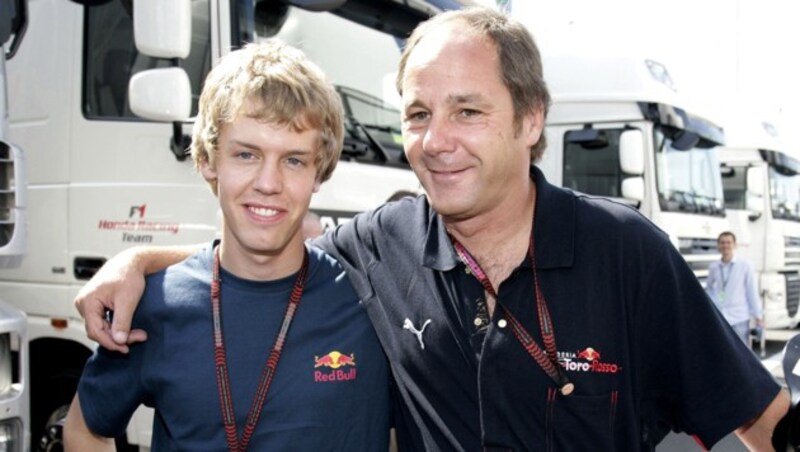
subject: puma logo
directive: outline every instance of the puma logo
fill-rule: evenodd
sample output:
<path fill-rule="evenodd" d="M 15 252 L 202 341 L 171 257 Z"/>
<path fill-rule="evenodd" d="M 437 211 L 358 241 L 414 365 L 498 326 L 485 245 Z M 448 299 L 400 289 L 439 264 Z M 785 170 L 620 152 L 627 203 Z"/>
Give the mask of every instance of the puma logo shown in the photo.
<path fill-rule="evenodd" d="M 422 325 L 421 329 L 417 330 L 410 319 L 406 318 L 403 325 L 403 328 L 409 331 L 416 336 L 421 348 L 424 349 L 425 347 L 423 340 L 422 335 L 425 329 L 431 321 L 431 319 L 427 319 Z"/>

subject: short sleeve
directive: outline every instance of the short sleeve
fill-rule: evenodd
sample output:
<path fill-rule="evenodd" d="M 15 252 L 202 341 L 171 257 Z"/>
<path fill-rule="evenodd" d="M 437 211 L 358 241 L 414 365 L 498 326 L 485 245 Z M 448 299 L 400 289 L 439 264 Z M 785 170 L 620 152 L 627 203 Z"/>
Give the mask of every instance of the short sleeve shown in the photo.
<path fill-rule="evenodd" d="M 78 388 L 78 392 L 82 411 L 87 425 L 94 433 L 106 437 L 116 437 L 124 434 L 127 426 L 134 412 L 144 400 L 139 370 L 146 344 L 136 344 L 131 347 L 128 355 L 106 350 L 100 346 L 86 364 Z"/>
<path fill-rule="evenodd" d="M 655 262 L 648 282 L 643 285 L 642 304 L 636 331 L 639 359 L 642 365 L 643 414 L 650 417 L 649 421 L 669 425 L 672 429 L 696 435 L 708 449 L 723 437 L 761 413 L 778 393 L 780 387 L 751 351 L 745 347 L 709 299 L 697 279 L 678 253 L 670 247 L 665 247 Z"/>

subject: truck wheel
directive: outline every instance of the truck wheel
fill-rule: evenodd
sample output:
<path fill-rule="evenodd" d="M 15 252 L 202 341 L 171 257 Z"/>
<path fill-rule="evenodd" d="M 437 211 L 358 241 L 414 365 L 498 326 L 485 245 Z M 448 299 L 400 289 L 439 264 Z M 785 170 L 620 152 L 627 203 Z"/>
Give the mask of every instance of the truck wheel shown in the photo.
<path fill-rule="evenodd" d="M 63 452 L 63 427 L 69 407 L 76 391 L 81 372 L 80 370 L 66 369 L 55 375 L 41 377 L 32 384 L 31 416 L 32 424 L 32 450 L 39 452 Z"/>
<path fill-rule="evenodd" d="M 54 406 L 43 426 L 43 429 L 39 438 L 33 438 L 33 450 L 39 452 L 63 452 L 63 429 L 68 411 L 76 390 L 78 378 L 73 376 L 64 376 L 56 379 L 48 390 L 48 397 L 44 402 Z M 131 446 L 124 435 L 115 439 L 117 452 L 127 452 L 138 451 L 137 447 Z"/>
<path fill-rule="evenodd" d="M 47 420 L 44 427 L 44 431 L 38 443 L 38 450 L 42 452 L 61 452 L 64 450 L 63 443 L 63 427 L 69 409 L 69 405 L 62 405 L 53 412 Z"/>

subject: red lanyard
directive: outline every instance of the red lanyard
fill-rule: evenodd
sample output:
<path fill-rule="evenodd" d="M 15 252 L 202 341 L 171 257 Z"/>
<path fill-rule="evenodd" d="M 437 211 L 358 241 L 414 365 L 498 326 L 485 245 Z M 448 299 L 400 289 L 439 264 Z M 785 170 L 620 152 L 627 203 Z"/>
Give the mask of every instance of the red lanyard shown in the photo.
<path fill-rule="evenodd" d="M 211 290 L 215 360 L 218 391 L 228 447 L 231 452 L 243 452 L 247 450 L 248 444 L 258 422 L 271 382 L 276 370 L 287 337 L 288 331 L 293 319 L 304 289 L 308 267 L 308 253 L 304 253 L 304 258 L 302 266 L 296 278 L 293 289 L 289 298 L 283 320 L 271 351 L 267 360 L 252 403 L 241 439 L 237 439 L 238 435 L 232 397 L 225 350 L 220 306 L 221 298 L 221 282 L 219 272 L 219 247 L 215 247 L 214 253 L 213 276 Z"/>
<path fill-rule="evenodd" d="M 564 374 L 557 360 L 556 345 L 552 323 L 543 293 L 540 288 L 536 270 L 534 241 L 532 232 L 528 250 L 528 254 L 531 264 L 533 276 L 540 330 L 545 347 L 546 354 L 538 345 L 533 338 L 505 305 L 500 300 L 485 273 L 477 262 L 460 242 L 451 237 L 456 252 L 460 259 L 482 285 L 485 291 L 494 297 L 497 305 L 502 308 L 514 334 L 523 347 L 553 381 L 564 396 L 572 393 L 575 387 Z"/>

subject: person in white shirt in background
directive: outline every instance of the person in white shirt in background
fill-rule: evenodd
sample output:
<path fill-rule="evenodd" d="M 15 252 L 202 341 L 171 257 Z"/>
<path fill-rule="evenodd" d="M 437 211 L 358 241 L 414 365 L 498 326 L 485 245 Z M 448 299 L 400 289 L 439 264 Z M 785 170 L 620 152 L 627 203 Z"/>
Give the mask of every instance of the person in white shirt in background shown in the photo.
<path fill-rule="evenodd" d="M 763 328 L 762 308 L 758 295 L 754 274 L 749 262 L 735 256 L 736 238 L 732 232 L 728 231 L 719 234 L 717 242 L 718 249 L 721 254 L 721 260 L 711 264 L 706 286 L 706 290 L 716 306 L 744 343 L 750 348 L 750 321 L 754 318 L 756 328 Z"/>

